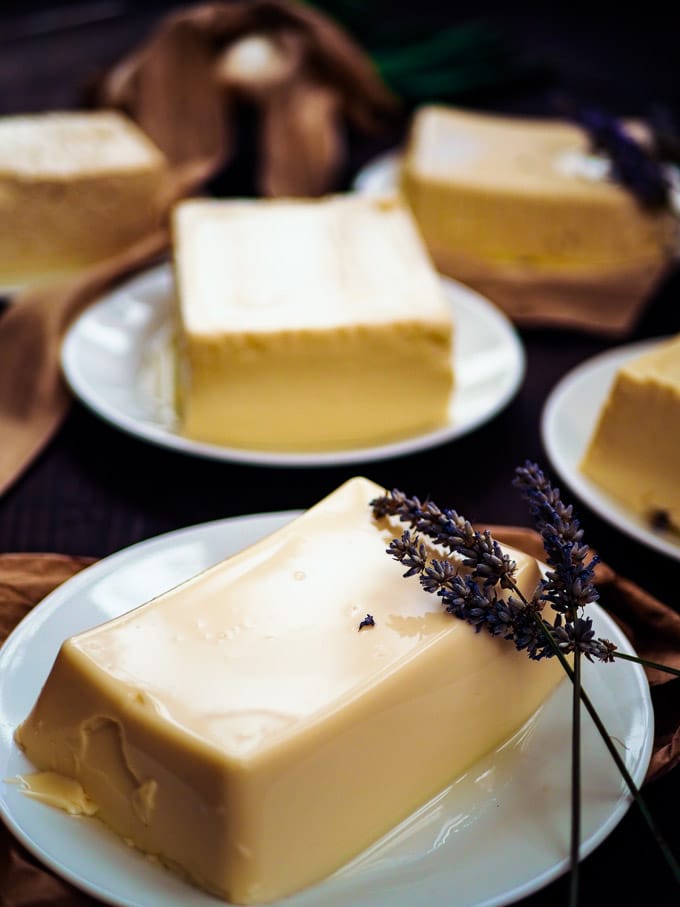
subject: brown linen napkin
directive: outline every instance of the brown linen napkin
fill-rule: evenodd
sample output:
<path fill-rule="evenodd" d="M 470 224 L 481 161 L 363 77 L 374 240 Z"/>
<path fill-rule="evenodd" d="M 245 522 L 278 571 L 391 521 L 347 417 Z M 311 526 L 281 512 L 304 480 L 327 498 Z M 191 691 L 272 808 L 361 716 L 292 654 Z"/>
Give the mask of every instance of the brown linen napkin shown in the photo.
<path fill-rule="evenodd" d="M 123 253 L 89 269 L 75 280 L 27 291 L 0 319 L 0 497 L 49 441 L 60 425 L 70 404 L 70 397 L 60 372 L 60 351 L 63 335 L 71 321 L 95 298 L 123 276 L 147 264 L 165 248 L 168 241 L 164 230 L 141 241 Z"/>
<path fill-rule="evenodd" d="M 489 265 L 460 254 L 431 250 L 436 265 L 442 272 L 468 285 L 490 299 L 503 310 L 520 327 L 564 327 L 617 339 L 627 337 L 634 328 L 653 292 L 675 265 L 674 260 L 664 259 L 618 269 L 587 272 L 543 271 L 517 264 Z"/>
<path fill-rule="evenodd" d="M 74 557 L 52 554 L 0 554 L 0 644 L 4 641 L 11 631 L 33 606 L 55 588 L 92 562 L 92 558 Z M 88 907 L 97 903 L 39 864 L 16 840 L 4 826 L 0 823 L 0 907 Z"/>
<path fill-rule="evenodd" d="M 597 569 L 597 581 L 602 603 L 622 627 L 640 655 L 680 668 L 680 615 L 601 563 Z M 27 611 L 51 590 L 89 564 L 93 559 L 47 554 L 0 554 L 0 644 Z M 0 907 L 84 907 L 95 904 L 92 900 L 39 864 L 13 837 L 4 827 L 0 825 Z M 653 753 L 646 781 L 659 777 L 680 763 L 680 707 L 677 701 L 677 681 L 669 683 L 670 676 L 654 670 L 647 673 L 654 692 L 669 691 L 670 695 L 654 697 L 656 732 Z M 522 527 L 490 527 L 495 537 L 538 557 L 544 556 L 540 537 L 534 532 Z"/>
<path fill-rule="evenodd" d="M 232 112 L 238 98 L 247 97 L 262 113 L 261 190 L 268 194 L 317 194 L 331 188 L 343 159 L 344 120 L 365 131 L 375 127 L 396 105 L 365 55 L 344 32 L 315 10 L 281 0 L 251 2 L 209 3 L 169 15 L 147 44 L 112 69 L 99 86 L 98 104 L 122 108 L 155 140 L 170 162 L 165 208 L 168 212 L 176 199 L 194 192 L 230 160 L 234 146 Z M 62 337 L 74 318 L 96 298 L 123 277 L 152 263 L 168 246 L 168 233 L 163 229 L 67 282 L 53 283 L 26 291 L 0 319 L 0 495 L 12 484 L 49 441 L 61 423 L 70 399 L 59 372 L 59 354 Z"/>
<path fill-rule="evenodd" d="M 283 0 L 239 0 L 229 3 L 207 3 L 168 15 L 148 42 L 114 67 L 104 80 L 97 94 L 97 103 L 122 109 L 140 124 L 174 166 L 194 159 L 196 155 L 230 161 L 236 145 L 234 113 L 240 103 L 255 109 L 259 123 L 258 190 L 264 195 L 319 195 L 334 188 L 344 157 L 344 123 L 365 132 L 377 131 L 398 109 L 397 101 L 381 81 L 373 64 L 347 33 L 320 12 L 304 5 Z"/>

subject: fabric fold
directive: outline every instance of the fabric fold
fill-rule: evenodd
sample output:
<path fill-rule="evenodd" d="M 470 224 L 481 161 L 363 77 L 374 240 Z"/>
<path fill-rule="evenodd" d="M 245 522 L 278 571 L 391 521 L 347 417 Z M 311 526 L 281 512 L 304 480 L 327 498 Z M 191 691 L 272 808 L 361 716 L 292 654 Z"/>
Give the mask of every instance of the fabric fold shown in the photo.
<path fill-rule="evenodd" d="M 541 269 L 519 264 L 489 264 L 458 254 L 434 250 L 434 261 L 442 272 L 466 284 L 491 299 L 517 325 L 524 328 L 560 328 L 571 329 L 611 339 L 623 339 L 631 334 L 651 296 L 677 265 L 674 260 L 660 259 L 634 265 L 622 264 L 621 268 L 592 270 Z"/>
<path fill-rule="evenodd" d="M 163 230 L 141 241 L 120 255 L 99 264 L 72 281 L 27 291 L 0 319 L 0 474 L 0 495 L 8 489 L 49 442 L 59 427 L 68 409 L 71 398 L 61 374 L 60 365 L 61 343 L 66 329 L 91 301 L 123 277 L 151 263 L 167 246 L 167 235 Z"/>

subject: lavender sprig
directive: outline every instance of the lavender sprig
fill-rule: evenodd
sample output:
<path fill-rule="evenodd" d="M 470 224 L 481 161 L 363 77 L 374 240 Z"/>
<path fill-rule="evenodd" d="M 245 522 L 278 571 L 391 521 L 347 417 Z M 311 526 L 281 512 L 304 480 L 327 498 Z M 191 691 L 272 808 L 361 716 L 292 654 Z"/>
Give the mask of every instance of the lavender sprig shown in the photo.
<path fill-rule="evenodd" d="M 524 597 L 515 582 L 516 564 L 487 531 L 480 532 L 454 510 L 440 508 L 431 501 L 423 502 L 396 489 L 371 502 L 375 518 L 392 516 L 412 526 L 390 545 L 388 553 L 407 568 L 405 576 L 420 574 L 423 589 L 440 597 L 447 611 L 490 633 L 511 641 L 535 660 L 554 656 L 554 650 L 546 644 L 545 633 L 551 634 L 564 655 L 579 650 L 590 660 L 611 661 L 615 647 L 608 640 L 595 638 L 591 619 L 579 614 L 586 602 L 598 598 L 592 582 L 594 562 L 584 563 L 589 549 L 582 542 L 582 531 L 570 507 L 564 507 L 558 493 L 547 487 L 542 473 L 538 476 L 525 465 L 523 474 L 517 474 L 526 494 L 530 495 L 530 506 L 540 522 L 549 570 L 530 601 Z M 420 536 L 461 557 L 460 565 L 470 571 L 467 577 L 457 577 L 450 562 L 431 558 Z M 543 630 L 535 621 L 547 602 L 557 613 L 552 624 L 544 620 Z M 507 600 L 495 593 L 496 587 L 514 592 Z"/>
<path fill-rule="evenodd" d="M 589 557 L 589 549 L 583 542 L 583 532 L 571 506 L 567 506 L 537 465 L 528 461 L 516 470 L 515 483 L 529 504 L 534 523 L 542 538 L 549 568 L 530 599 L 525 596 L 515 581 L 516 565 L 487 531 L 480 532 L 454 510 L 442 510 L 430 501 L 423 502 L 396 489 L 371 502 L 375 518 L 395 517 L 411 526 L 386 551 L 406 568 L 405 576 L 418 576 L 422 589 L 439 597 L 447 612 L 491 634 L 513 642 L 517 650 L 525 650 L 532 659 L 556 656 L 573 684 L 571 887 L 570 902 L 575 906 L 578 896 L 578 858 L 580 821 L 580 701 L 585 706 L 680 885 L 680 867 L 657 828 L 640 793 L 580 681 L 580 658 L 610 662 L 619 657 L 645 664 L 646 660 L 619 652 L 611 641 L 596 637 L 591 618 L 583 613 L 586 605 L 599 597 L 593 581 L 597 557 Z M 421 535 L 460 558 L 456 561 L 433 556 Z M 542 614 L 547 603 L 555 614 L 551 624 Z M 657 668 L 679 675 L 677 670 L 656 664 Z M 498 594 L 498 588 L 511 592 L 506 598 Z M 565 656 L 573 653 L 573 668 Z"/>
<path fill-rule="evenodd" d="M 560 653 L 573 652 L 572 701 L 572 806 L 570 847 L 571 867 L 569 904 L 574 907 L 578 904 L 581 809 L 581 723 L 580 719 L 581 683 L 581 653 L 593 658 L 593 644 L 599 642 L 608 651 L 612 644 L 604 640 L 596 642 L 590 618 L 581 616 L 586 605 L 600 597 L 592 582 L 596 557 L 587 563 L 588 548 L 583 543 L 583 532 L 571 506 L 563 504 L 558 490 L 553 488 L 538 466 L 528 461 L 517 470 L 513 484 L 520 489 L 529 506 L 534 525 L 541 535 L 547 562 L 552 569 L 548 570 L 537 594 L 549 602 L 556 613 L 552 633 Z"/>
<path fill-rule="evenodd" d="M 517 468 L 513 485 L 519 489 L 528 503 L 535 527 L 542 537 L 547 563 L 553 569 L 547 573 L 543 589 L 544 597 L 550 600 L 556 611 L 569 614 L 572 621 L 575 617 L 576 611 L 587 604 L 598 600 L 599 595 L 592 581 L 599 558 L 594 557 L 587 564 L 588 547 L 583 544 L 583 531 L 574 515 L 572 505 L 567 506 L 561 501 L 559 489 L 553 489 L 550 483 L 537 465 L 527 461 L 523 467 Z"/>
<path fill-rule="evenodd" d="M 370 502 L 375 518 L 396 517 L 412 527 L 390 545 L 388 553 L 407 567 L 406 576 L 420 575 L 424 590 L 439 596 L 450 613 L 464 618 L 472 614 L 475 626 L 514 642 L 517 649 L 526 650 L 534 660 L 554 656 L 557 651 L 567 655 L 578 651 L 590 661 L 613 662 L 617 657 L 680 676 L 677 669 L 619 651 L 611 641 L 595 636 L 591 617 L 583 613 L 587 603 L 597 601 L 599 596 L 593 581 L 597 557 L 589 557 L 589 548 L 583 542 L 583 531 L 571 505 L 562 503 L 559 489 L 553 489 L 538 465 L 528 462 L 516 470 L 514 484 L 527 500 L 537 529 L 541 535 L 549 569 L 530 600 L 525 597 L 515 582 L 516 564 L 487 531 L 476 531 L 469 521 L 452 509 L 441 509 L 432 501 L 423 502 L 396 489 Z M 459 556 L 459 565 L 467 569 L 472 583 L 456 581 L 446 572 L 446 584 L 437 579 L 442 571 L 451 571 L 453 562 L 431 558 L 421 536 L 429 539 L 442 548 Z M 487 596 L 483 604 L 478 595 L 478 579 L 487 588 L 499 587 L 514 594 L 508 599 L 495 595 Z M 556 613 L 552 622 L 545 620 L 542 613 L 546 604 Z M 484 620 L 479 619 L 479 608 L 484 608 Z"/>
<path fill-rule="evenodd" d="M 652 210 L 670 207 L 670 180 L 662 164 L 640 143 L 631 136 L 616 118 L 597 108 L 588 108 L 574 111 L 570 115 L 588 134 L 593 150 L 602 152 L 610 158 L 612 178 L 631 192 L 642 206 Z"/>
<path fill-rule="evenodd" d="M 474 530 L 470 522 L 451 509 L 442 510 L 431 501 L 421 502 L 418 497 L 409 498 L 401 491 L 396 489 L 370 503 L 375 517 L 398 516 L 400 521 L 410 523 L 414 531 L 429 538 L 436 544 L 463 557 L 463 566 L 472 568 L 474 578 L 483 578 L 486 585 L 500 584 L 505 589 L 510 589 L 516 565 L 487 531 L 483 533 Z"/>
<path fill-rule="evenodd" d="M 566 654 L 579 651 L 588 659 L 608 662 L 613 660 L 615 647 L 609 640 L 595 637 L 591 617 L 582 615 L 586 604 L 599 600 L 599 594 L 593 582 L 594 570 L 600 558 L 594 556 L 588 560 L 589 547 L 583 544 L 583 531 L 571 505 L 565 505 L 561 499 L 559 489 L 554 489 L 540 468 L 527 460 L 524 466 L 516 469 L 513 485 L 519 489 L 527 502 L 535 527 L 541 536 L 549 569 L 537 593 L 542 600 L 549 602 L 556 614 L 551 632 L 561 651 Z"/>

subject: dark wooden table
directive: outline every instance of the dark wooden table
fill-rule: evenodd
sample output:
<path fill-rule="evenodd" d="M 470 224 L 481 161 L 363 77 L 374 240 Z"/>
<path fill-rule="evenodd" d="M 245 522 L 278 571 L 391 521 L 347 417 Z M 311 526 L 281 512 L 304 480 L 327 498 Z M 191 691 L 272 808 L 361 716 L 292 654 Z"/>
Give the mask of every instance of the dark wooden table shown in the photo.
<path fill-rule="evenodd" d="M 518 396 L 505 411 L 481 429 L 448 445 L 402 458 L 355 467 L 304 469 L 261 468 L 198 459 L 147 445 L 114 429 L 76 403 L 58 436 L 27 473 L 0 501 L 0 551 L 53 551 L 103 557 L 137 541 L 178 528 L 233 515 L 307 507 L 358 471 L 386 486 L 396 486 L 454 507 L 474 520 L 528 525 L 526 509 L 510 485 L 514 467 L 529 457 L 548 465 L 540 440 L 539 421 L 543 405 L 554 383 L 570 368 L 614 344 L 572 331 L 522 331 L 527 357 L 527 376 Z M 520 16 L 498 20 L 521 48 L 550 62 L 551 81 L 497 89 L 465 102 L 492 109 L 542 112 L 548 88 L 567 89 L 621 113 L 642 114 L 651 101 L 660 100 L 680 114 L 680 87 L 674 53 L 677 35 L 672 20 L 593 19 L 586 28 L 577 15 L 552 13 L 551 17 Z M 83 4 L 12 4 L 0 7 L 0 113 L 73 107 L 79 104 L 81 88 L 143 38 L 167 3 L 100 2 Z M 678 905 L 680 897 L 636 809 L 631 809 L 613 832 L 583 864 L 580 905 L 629 904 Z M 584 501 L 578 504 L 587 539 L 611 565 L 675 607 L 678 602 L 678 563 L 648 550 L 595 516 Z M 631 340 L 680 332 L 680 278 L 673 276 L 657 291 Z M 676 854 L 680 854 L 680 769 L 645 787 L 647 801 Z M 530 907 L 566 904 L 567 886 L 564 877 L 521 903 Z M 365 144 L 352 148 L 354 169 L 382 146 Z M 463 3 L 458 20 L 496 10 L 491 3 L 467 14 Z M 435 5 L 424 3 L 423 11 L 434 15 Z"/>

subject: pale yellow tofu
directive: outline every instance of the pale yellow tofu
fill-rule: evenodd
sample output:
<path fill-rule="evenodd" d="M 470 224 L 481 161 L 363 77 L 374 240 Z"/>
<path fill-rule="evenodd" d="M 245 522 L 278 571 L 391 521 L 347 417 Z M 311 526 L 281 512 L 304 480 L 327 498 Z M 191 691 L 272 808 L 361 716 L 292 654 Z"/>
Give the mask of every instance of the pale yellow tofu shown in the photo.
<path fill-rule="evenodd" d="M 518 267 L 526 269 L 603 274 L 667 261 L 677 243 L 677 225 L 671 212 L 645 211 L 631 193 L 606 175 L 606 162 L 592 157 L 586 132 L 565 121 L 532 119 L 470 112 L 430 104 L 417 111 L 412 124 L 401 173 L 401 189 L 413 211 L 435 262 L 442 272 L 457 275 L 461 266 Z"/>
<path fill-rule="evenodd" d="M 178 403 L 182 432 L 192 438 L 235 447 L 282 450 L 319 450 L 364 446 L 394 440 L 439 427 L 448 421 L 452 383 L 452 314 L 407 207 L 395 199 L 376 199 L 347 195 L 316 200 L 184 201 L 174 211 L 174 246 L 178 303 Z"/>
<path fill-rule="evenodd" d="M 616 498 L 653 524 L 670 525 L 680 532 L 680 335 L 641 355 L 619 369 L 581 464 L 582 472 Z"/>
<path fill-rule="evenodd" d="M 181 871 L 198 884 L 236 903 L 258 903 L 280 898 L 328 876 L 436 794 L 479 757 L 505 740 L 533 714 L 562 677 L 560 666 L 549 661 L 534 662 L 507 642 L 480 632 L 445 612 L 437 598 L 424 592 L 384 551 L 400 527 L 373 518 L 369 501 L 384 491 L 366 479 L 354 478 L 278 532 L 134 611 L 65 642 L 34 708 L 16 735 L 35 766 L 74 778 L 98 808 L 97 815 L 123 837 Z M 535 560 L 514 550 L 521 590 L 530 597 L 540 576 Z M 358 630 L 367 612 L 375 625 Z"/>
<path fill-rule="evenodd" d="M 32 114 L 0 117 L 0 283 L 5 286 L 33 282 L 68 273 L 93 262 L 112 256 L 159 225 L 167 170 L 164 156 L 136 125 L 119 113 L 105 111 Z"/>

